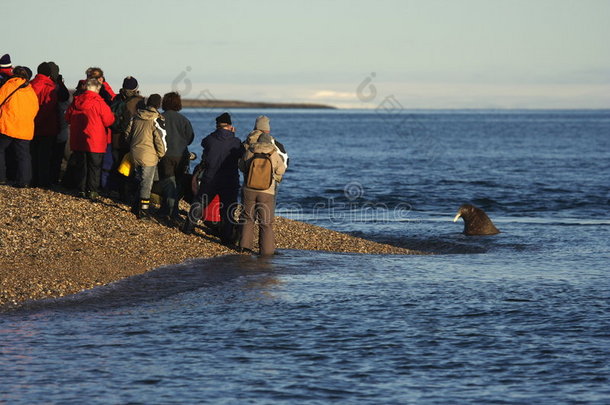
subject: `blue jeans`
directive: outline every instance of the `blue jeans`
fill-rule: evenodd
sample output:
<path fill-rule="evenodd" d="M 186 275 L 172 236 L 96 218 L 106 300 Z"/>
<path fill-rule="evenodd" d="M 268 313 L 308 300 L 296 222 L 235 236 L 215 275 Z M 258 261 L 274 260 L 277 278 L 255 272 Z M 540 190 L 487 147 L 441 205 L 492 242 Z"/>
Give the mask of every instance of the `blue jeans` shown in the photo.
<path fill-rule="evenodd" d="M 140 200 L 149 200 L 150 198 L 152 186 L 154 181 L 156 166 L 136 166 L 135 171 L 135 179 L 138 185 L 138 193 Z"/>

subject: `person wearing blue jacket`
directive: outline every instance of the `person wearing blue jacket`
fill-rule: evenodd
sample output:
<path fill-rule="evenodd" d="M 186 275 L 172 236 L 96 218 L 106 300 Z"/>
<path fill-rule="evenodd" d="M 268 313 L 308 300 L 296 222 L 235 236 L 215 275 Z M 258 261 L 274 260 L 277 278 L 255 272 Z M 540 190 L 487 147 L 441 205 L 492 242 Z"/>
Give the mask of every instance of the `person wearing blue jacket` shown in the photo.
<path fill-rule="evenodd" d="M 203 211 L 216 195 L 220 195 L 220 202 L 221 226 L 220 235 L 222 243 L 233 244 L 233 232 L 235 225 L 233 214 L 236 207 L 240 185 L 240 180 L 238 168 L 238 162 L 244 151 L 241 141 L 235 136 L 235 132 L 230 115 L 225 112 L 216 118 L 216 130 L 202 140 L 201 144 L 203 148 L 202 161 L 204 168 L 198 193 L 191 207 L 183 228 L 183 232 L 189 234 L 193 232 L 196 223 L 201 217 Z"/>

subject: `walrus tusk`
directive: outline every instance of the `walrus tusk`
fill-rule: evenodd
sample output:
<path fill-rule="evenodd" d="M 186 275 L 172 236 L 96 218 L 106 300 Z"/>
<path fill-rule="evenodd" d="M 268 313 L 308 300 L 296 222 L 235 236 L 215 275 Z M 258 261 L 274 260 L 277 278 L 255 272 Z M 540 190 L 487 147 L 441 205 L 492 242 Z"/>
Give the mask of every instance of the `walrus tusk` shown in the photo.
<path fill-rule="evenodd" d="M 457 222 L 460 217 L 461 217 L 461 213 L 458 212 L 454 219 L 453 218 L 453 222 Z"/>

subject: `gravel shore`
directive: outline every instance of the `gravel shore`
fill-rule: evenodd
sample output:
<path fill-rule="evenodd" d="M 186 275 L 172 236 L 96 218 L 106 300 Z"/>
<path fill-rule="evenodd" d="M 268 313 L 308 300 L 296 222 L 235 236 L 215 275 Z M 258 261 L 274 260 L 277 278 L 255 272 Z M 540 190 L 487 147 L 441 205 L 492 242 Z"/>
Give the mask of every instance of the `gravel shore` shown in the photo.
<path fill-rule="evenodd" d="M 0 307 L 13 306 L 27 300 L 62 296 L 138 274 L 163 265 L 179 263 L 191 258 L 205 258 L 238 253 L 233 249 L 223 245 L 203 228 L 198 226 L 194 235 L 184 235 L 179 229 L 155 220 L 137 220 L 128 207 L 105 197 L 95 203 L 66 192 L 37 189 L 19 189 L 0 185 Z M 275 226 L 278 249 L 292 249 L 374 254 L 422 254 L 419 252 L 377 243 L 301 222 L 277 217 Z"/>

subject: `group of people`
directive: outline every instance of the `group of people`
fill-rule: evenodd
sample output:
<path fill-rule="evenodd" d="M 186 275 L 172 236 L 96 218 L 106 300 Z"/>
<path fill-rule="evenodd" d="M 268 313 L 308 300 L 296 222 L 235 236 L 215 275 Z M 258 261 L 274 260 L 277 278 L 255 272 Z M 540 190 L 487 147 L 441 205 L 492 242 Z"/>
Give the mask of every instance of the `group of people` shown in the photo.
<path fill-rule="evenodd" d="M 131 205 L 133 213 L 139 218 L 150 218 L 150 201 L 153 185 L 162 192 L 161 207 L 156 214 L 175 224 L 180 220 L 178 203 L 185 189 L 197 184 L 189 213 L 181 230 L 190 234 L 215 199 L 220 201 L 220 239 L 245 251 L 252 251 L 254 223 L 257 219 L 260 225 L 259 243 L 261 255 L 274 254 L 275 240 L 272 228 L 277 187 L 288 165 L 288 157 L 283 146 L 271 136 L 269 117 L 258 116 L 253 130 L 243 143 L 236 137 L 230 114 L 224 113 L 216 118 L 216 130 L 202 140 L 203 153 L 195 181 L 188 181 L 189 162 L 193 157 L 188 148 L 195 136 L 190 121 L 180 113 L 182 102 L 179 93 L 153 94 L 146 98 L 139 93 L 137 80 L 131 76 L 126 77 L 118 94 L 113 91 L 100 68 L 94 67 L 85 70 L 86 78 L 79 81 L 72 95 L 65 85 L 58 65 L 53 62 L 43 62 L 38 66 L 36 75 L 32 80 L 32 71 L 24 66 L 13 67 L 9 54 L 0 57 L 0 184 L 11 184 L 16 187 L 47 187 L 57 184 L 76 189 L 81 197 L 96 201 L 101 190 L 117 193 L 122 200 Z M 244 173 L 241 216 L 235 217 L 240 193 L 239 169 Z"/>
<path fill-rule="evenodd" d="M 272 255 L 275 249 L 275 238 L 272 226 L 275 214 L 275 206 L 278 184 L 281 180 L 288 166 L 288 155 L 283 144 L 272 137 L 269 117 L 261 115 L 257 118 L 253 129 L 243 143 L 236 137 L 230 114 L 224 113 L 216 118 L 216 130 L 202 140 L 203 153 L 201 163 L 200 186 L 183 227 L 184 233 L 191 233 L 197 221 L 205 214 L 205 210 L 217 195 L 220 199 L 220 238 L 226 243 L 231 243 L 235 238 L 235 231 L 239 229 L 239 248 L 243 251 L 252 251 L 253 235 L 255 220 L 259 221 L 259 246 L 261 255 Z M 242 211 L 239 219 L 235 217 L 240 186 L 239 169 L 245 174 L 242 190 Z"/>

